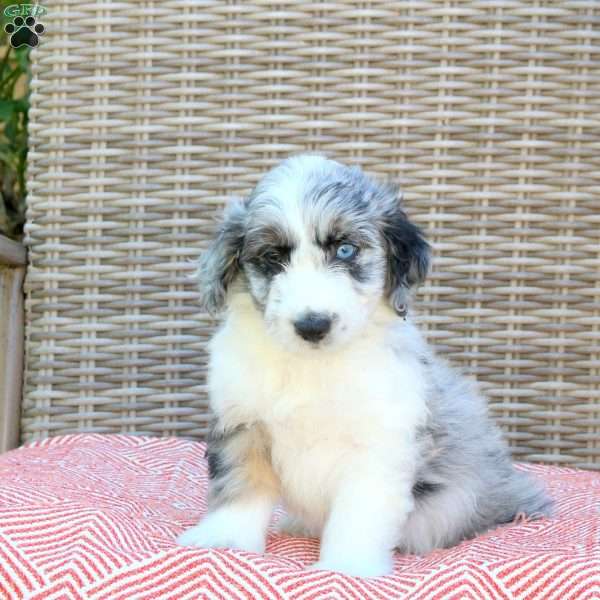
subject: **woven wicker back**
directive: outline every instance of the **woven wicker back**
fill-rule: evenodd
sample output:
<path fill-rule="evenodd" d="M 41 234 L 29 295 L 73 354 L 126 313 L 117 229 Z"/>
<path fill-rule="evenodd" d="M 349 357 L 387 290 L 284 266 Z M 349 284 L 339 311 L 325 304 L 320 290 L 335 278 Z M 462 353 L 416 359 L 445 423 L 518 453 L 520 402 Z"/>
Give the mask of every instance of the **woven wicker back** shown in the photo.
<path fill-rule="evenodd" d="M 213 232 L 215 217 L 227 196 L 246 194 L 264 171 L 288 154 L 317 150 L 403 184 L 408 212 L 425 227 L 436 249 L 433 275 L 419 296 L 424 325 L 441 352 L 480 380 L 518 458 L 590 466 L 600 463 L 600 196 L 600 3 L 595 1 L 409 1 L 253 2 L 241 1 L 63 0 L 50 3 L 42 44 L 32 52 L 34 66 L 28 238 L 30 249 L 26 391 L 22 432 L 25 439 L 75 431 L 132 432 L 202 436 L 206 430 L 205 346 L 213 325 L 197 308 L 195 290 L 188 280 L 194 259 Z"/>

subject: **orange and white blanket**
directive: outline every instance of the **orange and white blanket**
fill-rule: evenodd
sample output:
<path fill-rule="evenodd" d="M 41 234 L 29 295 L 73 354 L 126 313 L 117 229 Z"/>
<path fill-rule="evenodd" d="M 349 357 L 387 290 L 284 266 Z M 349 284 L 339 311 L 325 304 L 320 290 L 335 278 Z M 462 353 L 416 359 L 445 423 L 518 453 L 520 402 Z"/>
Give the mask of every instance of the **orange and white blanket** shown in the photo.
<path fill-rule="evenodd" d="M 334 573 L 306 570 L 318 557 L 319 541 L 270 534 L 265 555 L 226 550 L 208 550 L 177 547 L 176 535 L 200 519 L 206 507 L 207 468 L 203 444 L 178 439 L 84 434 L 58 437 L 30 444 L 0 456 L 0 597 L 46 599 L 143 599 L 178 598 L 377 599 L 547 599 L 600 598 L 600 473 L 536 465 L 518 465 L 545 481 L 556 502 L 557 514 L 551 519 L 506 525 L 452 549 L 437 551 L 425 556 L 396 555 L 394 575 L 373 579 L 352 578 Z"/>

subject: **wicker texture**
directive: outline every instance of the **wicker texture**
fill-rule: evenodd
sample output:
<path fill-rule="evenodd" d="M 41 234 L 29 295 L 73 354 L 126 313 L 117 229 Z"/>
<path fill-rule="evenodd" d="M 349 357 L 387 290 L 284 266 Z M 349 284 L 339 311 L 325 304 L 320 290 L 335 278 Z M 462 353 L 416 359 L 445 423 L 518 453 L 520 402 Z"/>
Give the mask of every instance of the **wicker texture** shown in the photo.
<path fill-rule="evenodd" d="M 203 435 L 206 429 L 205 346 L 213 323 L 197 309 L 190 262 L 211 236 L 215 216 L 227 196 L 245 194 L 265 170 L 289 154 L 314 149 L 403 184 L 408 212 L 427 229 L 436 251 L 433 275 L 419 296 L 422 320 L 440 351 L 480 380 L 518 458 L 591 467 L 600 465 L 600 9 L 598 1 L 403 1 L 259 2 L 112 0 L 97 2 L 65 0 L 50 3 L 43 42 L 32 53 L 34 64 L 28 239 L 31 265 L 27 281 L 28 326 L 24 440 L 75 431 Z"/>

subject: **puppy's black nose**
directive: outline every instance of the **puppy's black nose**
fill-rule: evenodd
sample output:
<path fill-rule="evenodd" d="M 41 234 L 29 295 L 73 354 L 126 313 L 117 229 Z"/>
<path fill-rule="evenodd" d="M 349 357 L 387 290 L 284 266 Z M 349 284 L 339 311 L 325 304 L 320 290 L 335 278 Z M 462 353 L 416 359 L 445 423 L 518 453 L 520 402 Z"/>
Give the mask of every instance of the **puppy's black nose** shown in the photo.
<path fill-rule="evenodd" d="M 300 319 L 294 322 L 294 327 L 297 334 L 304 339 L 311 342 L 317 342 L 324 338 L 331 328 L 331 319 L 326 315 L 315 313 L 308 313 Z"/>

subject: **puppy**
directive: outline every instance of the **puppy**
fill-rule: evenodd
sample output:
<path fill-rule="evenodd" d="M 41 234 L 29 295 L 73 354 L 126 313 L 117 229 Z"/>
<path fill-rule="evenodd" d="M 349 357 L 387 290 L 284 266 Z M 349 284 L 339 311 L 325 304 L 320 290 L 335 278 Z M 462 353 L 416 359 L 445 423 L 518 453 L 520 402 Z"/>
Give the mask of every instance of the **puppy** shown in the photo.
<path fill-rule="evenodd" d="M 469 383 L 433 353 L 407 315 L 408 292 L 427 276 L 431 251 L 420 230 L 406 218 L 396 188 L 374 181 L 358 170 L 318 156 L 303 155 L 286 160 L 263 177 L 248 199 L 230 206 L 214 242 L 200 260 L 199 279 L 205 307 L 214 314 L 227 306 L 225 319 L 211 342 L 208 385 L 215 418 L 207 452 L 211 480 L 208 512 L 199 524 L 183 533 L 177 542 L 187 546 L 233 548 L 262 553 L 273 506 L 282 498 L 289 514 L 280 528 L 292 534 L 321 537 L 320 560 L 313 566 L 359 576 L 377 576 L 392 572 L 393 549 L 420 554 L 453 545 L 521 515 L 535 517 L 549 514 L 550 501 L 534 481 L 513 469 L 506 444 L 487 415 L 485 403 Z"/>

